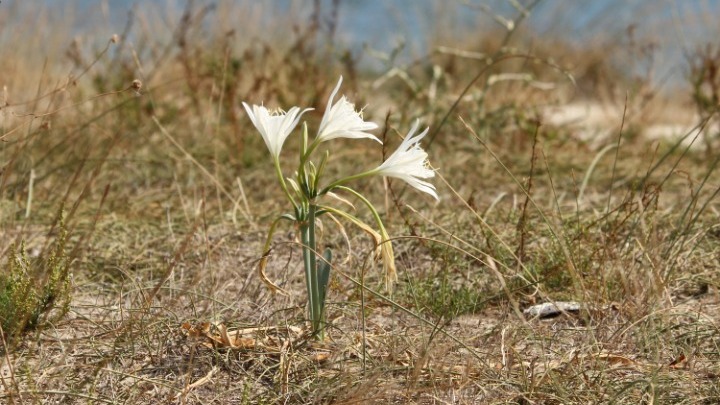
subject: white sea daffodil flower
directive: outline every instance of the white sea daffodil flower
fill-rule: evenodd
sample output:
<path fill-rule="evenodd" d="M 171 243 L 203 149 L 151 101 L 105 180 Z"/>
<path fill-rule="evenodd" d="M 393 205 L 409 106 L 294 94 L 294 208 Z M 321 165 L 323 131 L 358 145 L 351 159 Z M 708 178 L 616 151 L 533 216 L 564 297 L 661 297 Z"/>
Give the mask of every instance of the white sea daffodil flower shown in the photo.
<path fill-rule="evenodd" d="M 415 136 L 417 130 L 420 122 L 416 121 L 396 151 L 383 162 L 380 166 L 373 170 L 373 174 L 397 178 L 406 182 L 411 186 L 434 197 L 438 201 L 439 199 L 434 185 L 421 179 L 425 179 L 434 177 L 435 173 L 429 166 L 427 152 L 420 147 L 419 142 L 425 137 L 428 132 L 429 128 Z"/>
<path fill-rule="evenodd" d="M 270 111 L 264 106 L 253 105 L 252 108 L 244 102 L 242 103 L 255 127 L 257 128 L 266 144 L 271 154 L 276 161 L 279 160 L 279 156 L 283 145 L 286 139 L 297 125 L 302 115 L 313 108 L 308 108 L 301 111 L 299 107 L 292 107 L 288 112 L 276 111 Z"/>
<path fill-rule="evenodd" d="M 372 122 L 367 122 L 363 120 L 362 111 L 356 111 L 354 103 L 349 102 L 344 95 L 333 105 L 333 101 L 341 85 L 343 78 L 341 76 L 337 84 L 330 97 L 319 128 L 317 137 L 315 141 L 318 143 L 337 138 L 354 138 L 352 139 L 367 138 L 372 139 L 380 143 L 382 143 L 377 137 L 364 131 L 375 130 L 379 126 Z"/>

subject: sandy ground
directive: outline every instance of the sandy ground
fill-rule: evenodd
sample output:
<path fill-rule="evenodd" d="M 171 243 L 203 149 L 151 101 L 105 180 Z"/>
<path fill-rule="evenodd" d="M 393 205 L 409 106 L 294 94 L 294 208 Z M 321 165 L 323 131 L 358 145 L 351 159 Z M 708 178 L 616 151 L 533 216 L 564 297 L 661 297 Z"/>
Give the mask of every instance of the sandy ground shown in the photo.
<path fill-rule="evenodd" d="M 580 139 L 598 145 L 605 144 L 609 138 L 615 138 L 620 128 L 623 124 L 623 108 L 622 103 L 616 103 L 611 105 L 596 101 L 575 101 L 563 105 L 547 107 L 541 111 L 546 123 L 553 125 L 570 129 Z M 693 111 L 681 106 L 666 106 L 660 107 L 655 105 L 651 110 L 626 112 L 624 127 L 627 131 L 634 126 L 641 128 L 641 135 L 653 140 L 666 139 L 672 142 L 684 137 L 683 144 L 687 145 L 692 143 L 693 147 L 699 147 L 704 145 L 703 134 L 699 132 L 698 124 L 701 120 Z"/>

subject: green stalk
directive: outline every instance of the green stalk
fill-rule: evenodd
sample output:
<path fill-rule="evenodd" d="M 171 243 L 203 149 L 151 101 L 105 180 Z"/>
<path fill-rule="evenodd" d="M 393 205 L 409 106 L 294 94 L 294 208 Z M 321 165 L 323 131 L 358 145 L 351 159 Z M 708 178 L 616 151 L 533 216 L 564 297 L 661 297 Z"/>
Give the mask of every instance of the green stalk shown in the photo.
<path fill-rule="evenodd" d="M 323 339 L 324 335 L 323 306 L 318 277 L 316 250 L 315 229 L 315 221 L 317 206 L 311 203 L 308 208 L 307 215 L 304 222 L 301 225 L 301 233 L 302 237 L 304 265 L 306 274 L 306 285 L 308 293 L 309 305 L 309 315 L 312 326 L 312 330 L 318 339 Z"/>
<path fill-rule="evenodd" d="M 373 169 L 365 172 L 343 178 L 335 181 L 323 189 L 318 195 L 323 195 L 342 185 L 351 181 L 370 176 L 376 175 L 378 171 L 377 169 Z"/>
<path fill-rule="evenodd" d="M 281 219 L 292 220 L 287 216 L 283 215 L 275 219 L 271 225 L 267 234 L 265 243 L 263 249 L 262 253 L 262 257 L 258 265 L 258 273 L 262 281 L 270 288 L 274 291 L 282 293 L 287 294 L 284 290 L 270 281 L 265 274 L 265 270 L 270 252 L 270 248 L 272 243 L 272 238 Z"/>
<path fill-rule="evenodd" d="M 308 148 L 307 143 L 306 141 L 305 146 L 305 147 L 301 156 L 301 163 L 303 163 L 307 161 L 312 153 L 315 151 L 320 144 L 321 143 L 317 141 L 317 138 L 315 138 Z"/>
<path fill-rule="evenodd" d="M 313 329 L 315 332 L 319 332 L 319 338 L 322 339 L 324 337 L 322 321 L 323 316 L 322 312 L 322 300 L 320 291 L 317 264 L 315 230 L 316 205 L 312 204 L 310 206 L 308 218 L 309 232 L 309 251 L 311 259 L 312 283 L 312 292 L 315 318 L 313 319 L 314 323 Z"/>
<path fill-rule="evenodd" d="M 297 174 L 297 181 L 302 191 L 303 185 L 306 181 L 305 165 L 306 165 L 308 156 L 307 152 L 308 146 L 308 138 L 307 123 L 303 121 L 303 138 L 302 147 L 300 155 L 300 159 Z"/>
<path fill-rule="evenodd" d="M 298 205 L 290 192 L 287 186 L 281 170 L 279 160 L 275 159 L 274 163 L 277 176 L 283 190 L 290 201 L 294 205 L 295 210 L 297 214 L 298 209 Z"/>
<path fill-rule="evenodd" d="M 337 181 L 338 185 L 331 186 L 333 188 L 338 188 L 352 194 L 362 201 L 366 206 L 369 210 L 374 218 L 380 230 L 383 235 L 387 234 L 385 227 L 379 214 L 370 201 L 368 200 L 361 194 L 351 188 L 344 186 L 339 185 L 340 181 Z M 365 172 L 364 175 L 368 175 L 373 174 L 372 172 Z M 346 178 L 348 179 L 357 178 L 357 176 L 353 176 Z M 329 191 L 330 187 L 327 188 Z"/>

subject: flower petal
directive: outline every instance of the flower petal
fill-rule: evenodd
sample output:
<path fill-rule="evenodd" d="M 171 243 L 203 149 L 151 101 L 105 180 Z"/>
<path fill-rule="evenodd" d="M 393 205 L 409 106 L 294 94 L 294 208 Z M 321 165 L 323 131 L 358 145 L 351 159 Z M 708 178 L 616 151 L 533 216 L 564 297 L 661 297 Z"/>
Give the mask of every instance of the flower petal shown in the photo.
<path fill-rule="evenodd" d="M 429 127 L 419 134 L 415 135 L 420 122 L 416 120 L 407 135 L 403 140 L 397 150 L 390 156 L 376 169 L 376 173 L 384 176 L 397 178 L 406 182 L 411 186 L 434 197 L 437 201 L 439 199 L 434 185 L 421 179 L 427 179 L 435 176 L 435 172 L 429 167 L 428 158 L 428 154 L 420 147 L 419 142 L 428 134 Z"/>
<path fill-rule="evenodd" d="M 247 104 L 243 102 L 244 107 L 253 124 L 260 133 L 264 140 L 269 151 L 274 158 L 278 160 L 284 142 L 297 125 L 302 115 L 306 112 L 313 109 L 308 108 L 301 111 L 299 107 L 293 107 L 287 112 L 271 112 L 264 106 L 253 105 L 252 108 Z"/>
<path fill-rule="evenodd" d="M 333 101 L 339 90 L 343 79 L 341 76 L 336 86 L 331 94 L 318 131 L 317 142 L 322 142 L 337 138 L 368 138 L 376 141 L 382 143 L 375 135 L 365 132 L 379 127 L 376 123 L 364 121 L 361 112 L 356 111 L 354 104 L 348 101 L 344 95 L 333 105 Z"/>

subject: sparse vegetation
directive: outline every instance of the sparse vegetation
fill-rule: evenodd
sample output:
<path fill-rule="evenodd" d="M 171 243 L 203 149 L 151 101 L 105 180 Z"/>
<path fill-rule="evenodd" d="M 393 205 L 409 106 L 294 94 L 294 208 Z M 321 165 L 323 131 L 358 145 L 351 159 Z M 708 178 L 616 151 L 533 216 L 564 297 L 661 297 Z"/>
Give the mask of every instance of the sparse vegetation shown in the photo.
<path fill-rule="evenodd" d="M 71 298 L 70 271 L 71 264 L 66 251 L 67 232 L 61 216 L 58 226 L 58 233 L 46 256 L 33 261 L 28 258 L 25 242 L 21 242 L 20 246 L 11 245 L 8 250 L 5 264 L 0 277 L 0 319 L 4 341 L 11 342 L 20 335 L 35 328 L 43 321 L 49 322 L 60 319 L 68 312 Z"/>
<path fill-rule="evenodd" d="M 343 2 L 312 2 L 312 10 L 276 12 L 271 20 L 258 17 L 266 3 L 188 1 L 182 9 L 137 8 L 117 37 L 89 16 L 82 30 L 42 8 L 5 0 L 0 5 L 0 36 L 1 46 L 0 123 L 0 318 L 4 336 L 0 368 L 0 403 L 272 403 L 711 404 L 720 402 L 720 252 L 718 151 L 715 48 L 704 48 L 686 59 L 685 81 L 670 89 L 654 75 L 659 42 L 640 28 L 623 27 L 596 41 L 577 42 L 557 34 L 546 38 L 531 26 L 538 1 L 511 1 L 509 10 L 463 9 L 484 16 L 501 28 L 472 33 L 428 32 L 428 52 L 405 63 L 402 45 L 389 55 L 343 44 Z M 268 162 L 266 147 L 242 108 L 242 100 L 275 107 L 317 106 L 303 117 L 315 129 L 340 74 L 344 92 L 379 129 L 373 132 L 385 146 L 338 140 L 324 169 L 329 178 L 376 167 L 397 147 L 416 117 L 431 129 L 423 144 L 435 169 L 439 203 L 419 197 L 399 180 L 368 179 L 356 189 L 375 204 L 393 240 L 399 282 L 389 295 L 372 240 L 345 219 L 323 216 L 317 224 L 318 250 L 333 252 L 324 310 L 325 339 L 314 339 L 308 316 L 299 229 L 283 221 L 274 232 L 265 272 L 288 296 L 274 294 L 257 276 L 267 229 L 287 203 Z M 549 319 L 532 319 L 522 312 L 533 305 L 556 301 L 578 302 L 582 310 Z M 354 196 L 342 193 L 339 203 L 364 223 L 374 220 Z M 683 127 L 680 137 L 649 137 L 659 125 Z M 288 157 L 298 155 L 303 144 L 297 133 L 282 146 Z M 591 120 L 571 113 L 596 104 L 607 114 Z M 296 160 L 279 162 L 287 174 L 297 167 Z M 708 133 L 703 144 L 693 126 Z"/>

